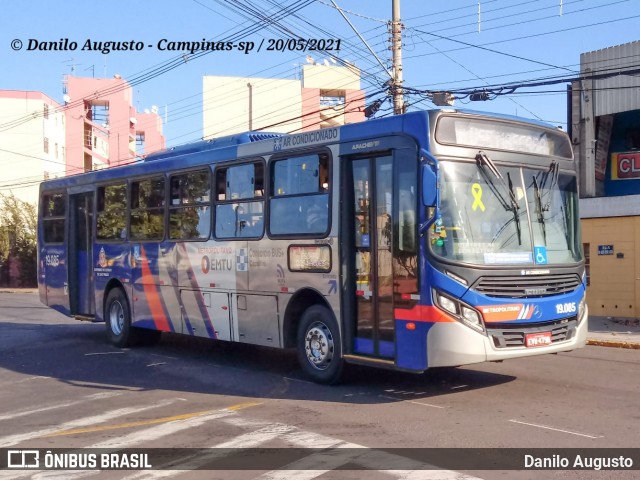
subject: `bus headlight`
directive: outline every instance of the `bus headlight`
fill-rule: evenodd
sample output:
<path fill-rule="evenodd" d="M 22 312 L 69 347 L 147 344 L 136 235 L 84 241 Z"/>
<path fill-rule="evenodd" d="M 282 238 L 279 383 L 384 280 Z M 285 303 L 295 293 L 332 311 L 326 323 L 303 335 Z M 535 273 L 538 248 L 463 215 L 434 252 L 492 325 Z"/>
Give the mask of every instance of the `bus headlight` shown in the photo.
<path fill-rule="evenodd" d="M 438 304 L 445 310 L 452 314 L 457 316 L 458 312 L 457 305 L 455 301 L 445 296 L 438 294 Z"/>
<path fill-rule="evenodd" d="M 480 316 L 478 312 L 472 309 L 462 306 L 462 316 L 464 321 L 471 326 L 481 331 L 484 330 Z"/>
<path fill-rule="evenodd" d="M 458 300 L 455 300 L 448 296 L 434 289 L 432 292 L 434 303 L 440 308 L 450 314 L 455 318 L 466 325 L 480 332 L 484 332 L 484 327 L 481 314 L 476 310 Z"/>

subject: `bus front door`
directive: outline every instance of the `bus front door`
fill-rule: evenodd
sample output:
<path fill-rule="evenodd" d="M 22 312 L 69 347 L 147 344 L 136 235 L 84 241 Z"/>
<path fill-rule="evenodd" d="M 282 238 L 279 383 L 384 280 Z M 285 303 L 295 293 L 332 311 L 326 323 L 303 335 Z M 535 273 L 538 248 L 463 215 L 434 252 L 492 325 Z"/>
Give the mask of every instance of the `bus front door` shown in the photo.
<path fill-rule="evenodd" d="M 93 192 L 86 192 L 70 195 L 69 226 L 69 247 L 68 256 L 69 268 L 68 272 L 69 284 L 69 295 L 71 315 L 86 316 L 95 316 L 94 280 L 93 273 L 93 236 L 92 232 L 93 216 Z"/>
<path fill-rule="evenodd" d="M 349 198 L 343 203 L 349 208 L 345 209 L 347 217 L 343 224 L 345 229 L 351 230 L 343 237 L 347 243 L 345 251 L 352 253 L 347 263 L 350 271 L 351 285 L 347 287 L 347 310 L 356 323 L 351 325 L 351 347 L 354 354 L 390 360 L 395 359 L 395 326 L 393 304 L 394 289 L 392 247 L 393 243 L 392 233 L 393 195 L 393 157 L 389 156 L 356 159 L 346 163 L 348 171 L 344 177 L 348 183 L 343 190 Z"/>

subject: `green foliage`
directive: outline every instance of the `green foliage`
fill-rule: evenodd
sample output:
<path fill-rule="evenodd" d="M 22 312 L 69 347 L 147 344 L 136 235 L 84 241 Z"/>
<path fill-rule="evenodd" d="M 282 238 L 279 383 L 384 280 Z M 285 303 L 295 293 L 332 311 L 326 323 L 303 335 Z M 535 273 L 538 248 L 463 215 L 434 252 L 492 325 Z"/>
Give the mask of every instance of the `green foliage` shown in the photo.
<path fill-rule="evenodd" d="M 21 200 L 13 195 L 0 194 L 0 281 L 6 283 L 13 282 L 11 286 L 32 287 L 36 286 L 37 280 L 37 213 L 35 205 Z M 17 273 L 17 278 L 10 278 L 12 272 Z"/>

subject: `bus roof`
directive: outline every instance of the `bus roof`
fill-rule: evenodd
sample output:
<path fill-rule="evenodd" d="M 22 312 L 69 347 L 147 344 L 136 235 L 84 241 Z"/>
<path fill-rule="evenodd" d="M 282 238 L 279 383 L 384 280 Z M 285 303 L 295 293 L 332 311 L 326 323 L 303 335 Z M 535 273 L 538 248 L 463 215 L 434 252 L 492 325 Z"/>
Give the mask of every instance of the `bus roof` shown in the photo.
<path fill-rule="evenodd" d="M 166 149 L 146 156 L 142 161 L 151 161 L 160 160 L 186 154 L 217 149 L 220 148 L 259 141 L 287 135 L 283 133 L 269 132 L 257 132 L 252 131 L 191 143 Z"/>
<path fill-rule="evenodd" d="M 510 116 L 448 107 L 426 111 L 419 111 L 325 129 L 336 133 L 338 138 L 322 134 L 323 130 L 318 130 L 293 134 L 285 134 L 273 132 L 248 132 L 207 140 L 170 148 L 150 155 L 143 160 L 115 167 L 45 181 L 41 183 L 41 188 L 56 189 L 100 183 L 119 178 L 126 178 L 167 171 L 167 162 L 180 161 L 180 167 L 185 169 L 237 158 L 240 153 L 250 152 L 249 156 L 269 155 L 277 152 L 273 142 L 287 143 L 287 139 L 299 139 L 306 136 L 316 138 L 308 147 L 339 142 L 353 142 L 368 138 L 385 136 L 395 134 L 404 134 L 420 140 L 427 148 L 429 117 L 432 121 L 442 113 L 480 115 L 489 118 L 498 118 L 507 121 L 516 121 L 547 128 L 555 128 L 547 123 Z"/>

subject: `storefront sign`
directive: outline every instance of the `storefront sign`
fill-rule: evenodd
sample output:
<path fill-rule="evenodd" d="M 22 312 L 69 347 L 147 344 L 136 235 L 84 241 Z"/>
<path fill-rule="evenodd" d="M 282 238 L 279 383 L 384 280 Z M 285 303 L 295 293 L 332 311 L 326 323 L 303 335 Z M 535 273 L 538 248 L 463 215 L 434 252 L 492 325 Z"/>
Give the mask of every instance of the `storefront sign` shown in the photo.
<path fill-rule="evenodd" d="M 612 154 L 612 180 L 623 179 L 640 179 L 640 152 L 636 152 L 634 153 L 616 153 Z"/>

